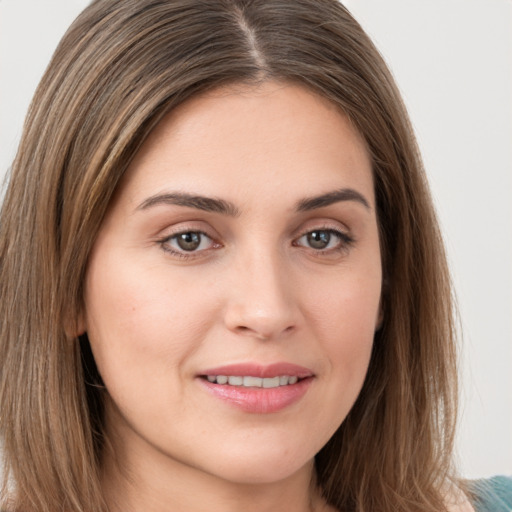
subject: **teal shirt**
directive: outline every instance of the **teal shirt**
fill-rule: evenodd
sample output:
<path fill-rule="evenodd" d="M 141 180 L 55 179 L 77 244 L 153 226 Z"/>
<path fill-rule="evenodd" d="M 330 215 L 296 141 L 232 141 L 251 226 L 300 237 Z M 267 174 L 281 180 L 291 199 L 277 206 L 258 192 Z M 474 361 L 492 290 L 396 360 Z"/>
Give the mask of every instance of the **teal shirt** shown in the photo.
<path fill-rule="evenodd" d="M 475 497 L 473 505 L 477 512 L 512 512 L 512 477 L 501 476 L 497 476 L 486 480 L 480 480 L 473 482 L 472 487 Z"/>

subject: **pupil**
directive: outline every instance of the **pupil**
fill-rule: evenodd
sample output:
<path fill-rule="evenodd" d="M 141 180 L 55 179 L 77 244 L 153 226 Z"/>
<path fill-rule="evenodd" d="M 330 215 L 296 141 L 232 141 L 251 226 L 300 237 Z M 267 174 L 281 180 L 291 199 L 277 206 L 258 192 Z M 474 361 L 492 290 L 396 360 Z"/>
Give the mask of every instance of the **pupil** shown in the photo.
<path fill-rule="evenodd" d="M 322 249 L 326 247 L 330 243 L 331 234 L 327 231 L 314 231 L 308 234 L 308 242 L 310 246 L 316 249 Z"/>
<path fill-rule="evenodd" d="M 198 248 L 200 244 L 200 234 L 195 232 L 189 232 L 178 235 L 177 240 L 178 246 L 183 250 L 188 251 L 192 251 Z"/>

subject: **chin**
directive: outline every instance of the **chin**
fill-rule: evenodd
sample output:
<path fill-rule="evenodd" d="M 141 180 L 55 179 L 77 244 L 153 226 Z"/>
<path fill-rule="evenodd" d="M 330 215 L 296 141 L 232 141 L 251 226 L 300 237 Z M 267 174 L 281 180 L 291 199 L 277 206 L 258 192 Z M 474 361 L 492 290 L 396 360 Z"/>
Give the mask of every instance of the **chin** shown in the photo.
<path fill-rule="evenodd" d="M 235 469 L 227 468 L 223 471 L 216 470 L 217 475 L 223 479 L 230 482 L 241 485 L 268 485 L 284 481 L 306 470 L 309 475 L 313 466 L 312 461 L 300 467 L 293 466 L 289 466 L 285 464 L 278 468 L 272 468 L 268 466 L 262 467 L 258 465 L 246 464 Z"/>
<path fill-rule="evenodd" d="M 228 457 L 224 457 L 221 463 L 215 465 L 209 472 L 227 481 L 243 485 L 259 485 L 276 483 L 298 475 L 303 472 L 309 476 L 314 466 L 314 458 L 294 457 L 287 453 L 280 452 L 278 453 L 274 452 L 265 456 L 262 452 L 255 456 L 247 455 L 241 459 L 240 458 L 232 459 Z"/>

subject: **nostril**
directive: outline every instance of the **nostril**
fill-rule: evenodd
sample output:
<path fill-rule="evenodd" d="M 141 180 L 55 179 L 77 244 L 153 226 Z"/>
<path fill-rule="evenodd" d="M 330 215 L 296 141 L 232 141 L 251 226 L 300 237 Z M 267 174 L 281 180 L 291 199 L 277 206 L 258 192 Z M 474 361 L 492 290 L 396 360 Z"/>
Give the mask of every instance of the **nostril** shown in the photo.
<path fill-rule="evenodd" d="M 259 339 L 264 340 L 270 339 L 274 337 L 278 337 L 284 334 L 288 334 L 293 331 L 295 327 L 291 325 L 285 328 L 279 332 L 273 332 L 272 330 L 266 331 L 262 329 L 255 329 L 244 325 L 240 325 L 235 328 L 235 330 L 238 334 L 243 335 L 251 336 Z"/>
<path fill-rule="evenodd" d="M 266 333 L 259 329 L 255 329 L 244 325 L 236 326 L 236 332 L 241 335 L 248 336 L 263 340 L 269 339 L 273 335 L 270 333 Z"/>

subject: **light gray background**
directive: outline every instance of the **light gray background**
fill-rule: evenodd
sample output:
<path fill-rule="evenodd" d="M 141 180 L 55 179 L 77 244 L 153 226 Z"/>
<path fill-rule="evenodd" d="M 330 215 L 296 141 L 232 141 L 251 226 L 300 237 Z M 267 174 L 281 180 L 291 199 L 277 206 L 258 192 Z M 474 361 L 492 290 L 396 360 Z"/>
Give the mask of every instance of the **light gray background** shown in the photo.
<path fill-rule="evenodd" d="M 442 225 L 458 296 L 464 334 L 461 353 L 462 407 L 458 443 L 461 473 L 469 478 L 512 472 L 512 72 L 512 0 L 347 0 L 345 3 L 374 39 L 394 73 L 408 106 L 424 157 Z M 71 21 L 88 2 L 83 0 L 0 0 L 0 177 L 6 172 L 14 155 L 28 103 L 58 41 Z"/>

